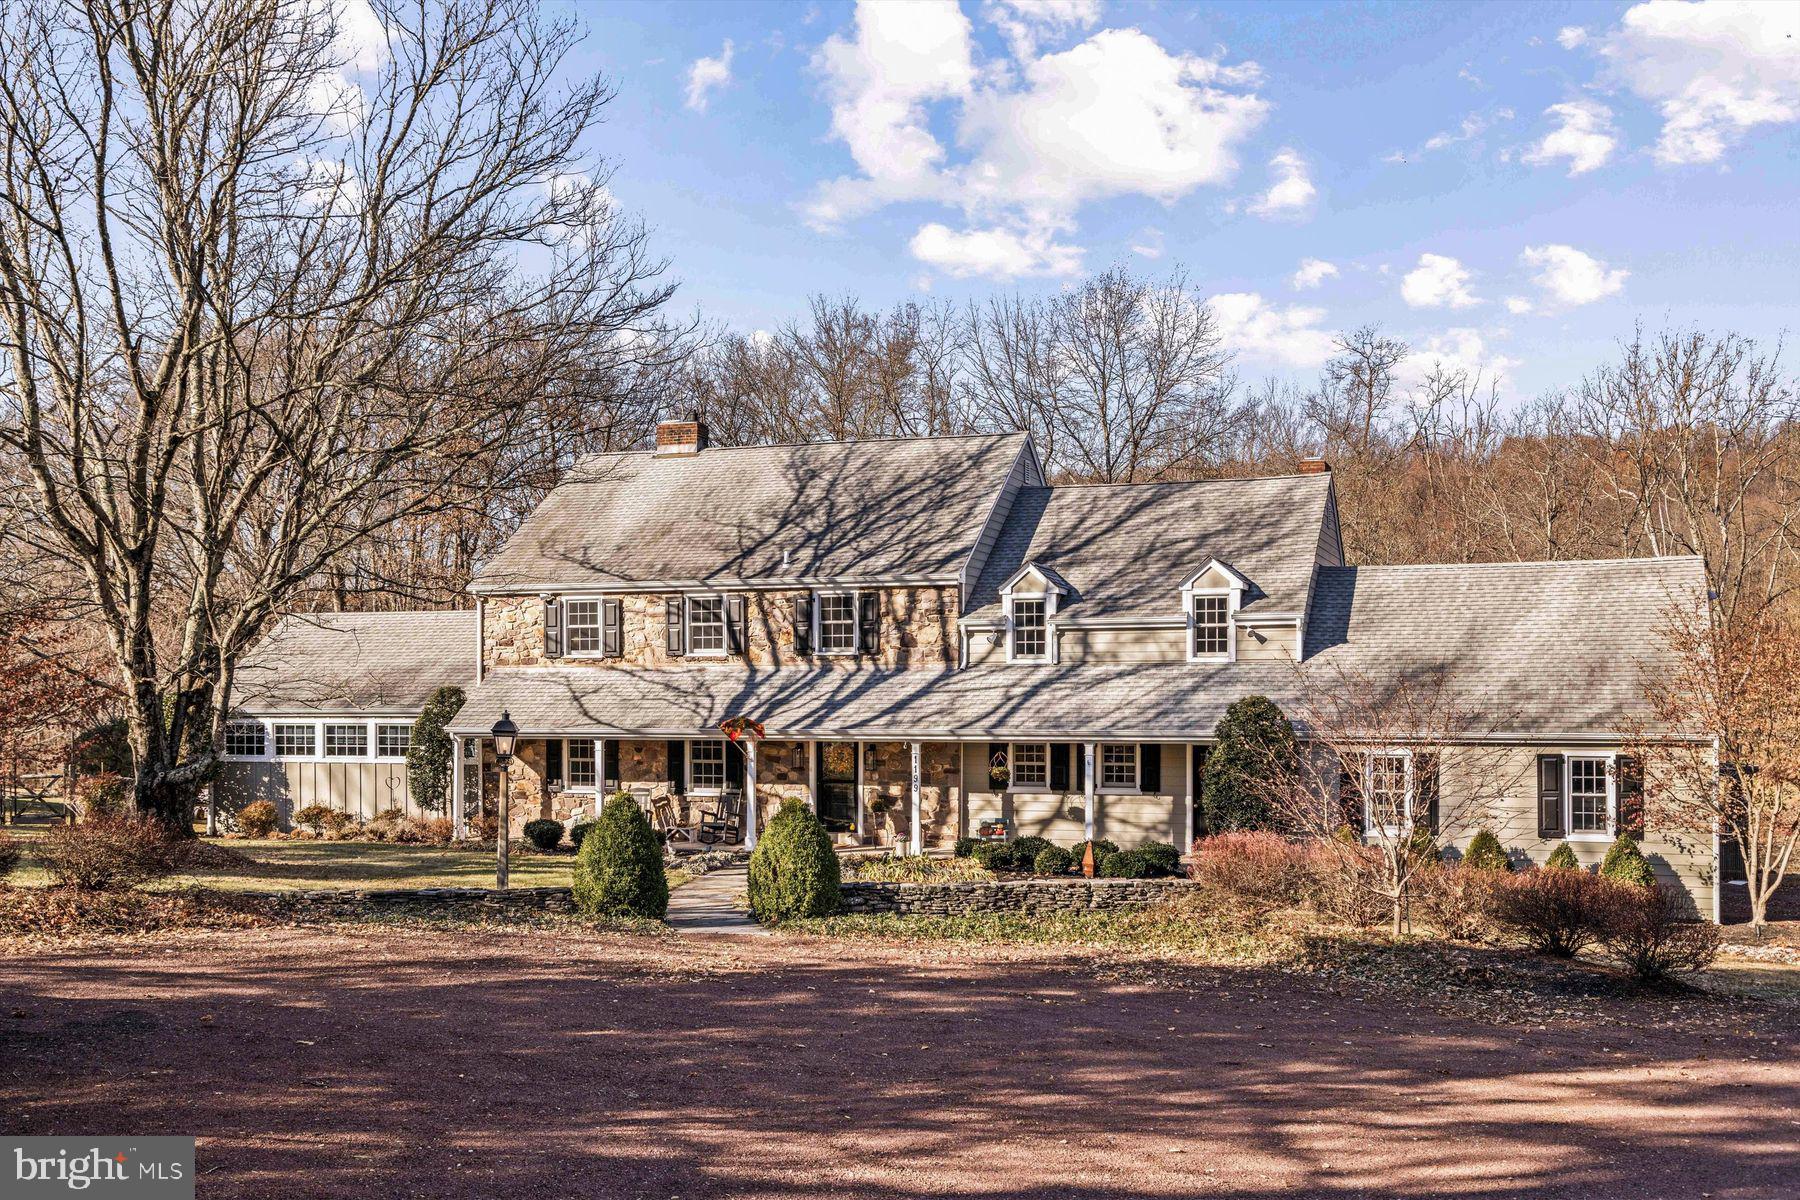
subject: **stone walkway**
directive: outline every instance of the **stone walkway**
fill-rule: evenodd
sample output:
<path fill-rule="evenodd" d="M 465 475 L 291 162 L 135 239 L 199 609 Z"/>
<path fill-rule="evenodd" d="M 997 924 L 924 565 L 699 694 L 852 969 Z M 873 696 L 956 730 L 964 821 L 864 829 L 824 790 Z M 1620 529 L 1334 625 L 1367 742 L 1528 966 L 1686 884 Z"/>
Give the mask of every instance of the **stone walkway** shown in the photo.
<path fill-rule="evenodd" d="M 666 922 L 678 932 L 692 936 L 748 935 L 766 936 L 768 931 L 732 902 L 747 891 L 747 866 L 735 866 L 715 871 L 686 883 L 671 893 Z"/>

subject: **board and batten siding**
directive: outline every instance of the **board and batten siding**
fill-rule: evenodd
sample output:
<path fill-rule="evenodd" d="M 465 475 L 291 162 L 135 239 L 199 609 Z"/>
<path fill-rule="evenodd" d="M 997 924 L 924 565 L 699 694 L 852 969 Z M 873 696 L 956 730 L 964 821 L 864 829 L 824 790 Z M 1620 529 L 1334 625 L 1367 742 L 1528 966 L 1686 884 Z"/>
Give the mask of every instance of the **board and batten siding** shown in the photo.
<path fill-rule="evenodd" d="M 444 816 L 443 812 L 425 812 L 412 800 L 405 761 L 367 761 L 281 760 L 273 761 L 226 761 L 212 785 L 217 804 L 232 811 L 254 801 L 268 801 L 276 806 L 283 829 L 290 826 L 294 812 L 314 804 L 349 813 L 366 822 L 387 809 L 400 808 L 410 817 Z"/>
<path fill-rule="evenodd" d="M 1017 791 L 993 792 L 989 783 L 988 743 L 963 743 L 963 778 L 966 782 L 968 823 L 972 832 L 982 821 L 1002 817 L 1011 818 L 1016 836 L 1039 836 L 1065 848 L 1084 840 L 1085 792 Z M 1154 794 L 1097 794 L 1096 836 L 1128 849 L 1150 841 L 1167 842 L 1183 849 L 1189 800 L 1187 746 L 1177 743 L 1161 743 L 1161 790 Z"/>

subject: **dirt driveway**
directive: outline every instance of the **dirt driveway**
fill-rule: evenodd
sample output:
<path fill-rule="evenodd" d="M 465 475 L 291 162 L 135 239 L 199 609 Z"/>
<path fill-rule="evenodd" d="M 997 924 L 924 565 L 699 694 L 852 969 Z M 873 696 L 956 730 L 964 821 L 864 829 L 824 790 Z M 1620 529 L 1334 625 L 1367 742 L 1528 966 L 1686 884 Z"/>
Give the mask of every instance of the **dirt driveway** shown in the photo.
<path fill-rule="evenodd" d="M 198 1133 L 202 1197 L 1190 1196 L 1793 1197 L 1800 1193 L 1800 1049 L 1793 1028 L 1769 1018 L 1658 1029 L 1549 1013 L 1546 1027 L 1494 1026 L 1260 970 L 1098 969 L 1045 952 L 888 949 L 782 939 L 697 946 L 622 937 L 432 933 L 377 929 L 249 931 L 173 937 L 0 961 L 0 1127 L 9 1133 Z"/>

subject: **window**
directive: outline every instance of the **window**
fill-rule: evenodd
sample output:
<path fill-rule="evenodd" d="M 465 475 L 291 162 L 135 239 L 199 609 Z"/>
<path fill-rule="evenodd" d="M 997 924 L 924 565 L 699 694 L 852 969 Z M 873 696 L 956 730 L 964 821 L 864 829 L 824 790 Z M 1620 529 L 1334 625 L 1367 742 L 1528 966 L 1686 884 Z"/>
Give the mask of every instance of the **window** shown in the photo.
<path fill-rule="evenodd" d="M 596 757 L 596 742 L 591 739 L 571 739 L 566 744 L 566 760 L 567 788 L 579 790 L 589 790 L 594 788 L 597 782 Z"/>
<path fill-rule="evenodd" d="M 362 757 L 368 754 L 368 728 L 364 723 L 347 724 L 328 724 L 324 728 L 324 756 L 328 758 L 347 758 Z"/>
<path fill-rule="evenodd" d="M 1010 786 L 1015 789 L 1026 788 L 1042 788 L 1048 786 L 1048 746 L 1040 743 L 1013 743 L 1010 748 Z"/>
<path fill-rule="evenodd" d="M 1013 658 L 1018 659 L 1043 659 L 1046 655 L 1047 644 L 1046 627 L 1046 602 L 1043 598 L 1023 599 L 1015 598 L 1012 603 L 1013 615 Z"/>
<path fill-rule="evenodd" d="M 688 627 L 687 649 L 690 654 L 724 654 L 726 650 L 725 598 L 721 596 L 689 596 L 686 600 Z"/>
<path fill-rule="evenodd" d="M 315 727 L 312 723 L 292 724 L 277 723 L 273 727 L 275 754 L 281 757 L 312 757 L 316 754 Z"/>
<path fill-rule="evenodd" d="M 410 724 L 396 723 L 381 723 L 376 726 L 376 756 L 384 758 L 404 758 L 409 750 L 411 728 Z"/>
<path fill-rule="evenodd" d="M 1138 748 L 1136 744 L 1103 744 L 1101 748 L 1099 784 L 1102 788 L 1136 789 L 1138 785 Z"/>
<path fill-rule="evenodd" d="M 1229 596 L 1198 595 L 1194 597 L 1193 644 L 1192 652 L 1195 658 L 1229 656 Z"/>
<path fill-rule="evenodd" d="M 1601 757 L 1572 757 L 1568 760 L 1569 830 L 1571 834 L 1607 835 L 1610 830 L 1610 813 L 1609 760 Z"/>
<path fill-rule="evenodd" d="M 818 652 L 824 654 L 848 654 L 857 651 L 857 597 L 855 593 L 821 593 L 817 603 L 818 637 L 817 642 Z"/>
<path fill-rule="evenodd" d="M 570 655 L 586 655 L 599 654 L 602 650 L 601 603 L 598 599 L 570 599 L 564 603 L 565 642 L 566 653 Z"/>
<path fill-rule="evenodd" d="M 261 757 L 265 752 L 266 741 L 264 727 L 258 722 L 234 722 L 226 726 L 224 740 L 224 751 L 227 755 L 245 757 Z"/>
<path fill-rule="evenodd" d="M 1411 821 L 1408 779 L 1409 755 L 1402 753 L 1382 753 L 1369 755 L 1365 785 L 1369 828 L 1378 828 L 1390 835 L 1399 835 Z"/>
<path fill-rule="evenodd" d="M 725 764 L 726 744 L 723 740 L 692 741 L 689 754 L 690 788 L 695 791 L 720 790 L 725 786 Z"/>

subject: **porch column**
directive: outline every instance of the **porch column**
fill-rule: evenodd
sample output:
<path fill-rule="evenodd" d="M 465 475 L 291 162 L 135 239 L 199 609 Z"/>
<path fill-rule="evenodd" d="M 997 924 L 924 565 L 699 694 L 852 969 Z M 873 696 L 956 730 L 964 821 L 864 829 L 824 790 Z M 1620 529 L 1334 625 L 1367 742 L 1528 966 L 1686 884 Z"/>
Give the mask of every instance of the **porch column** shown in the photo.
<path fill-rule="evenodd" d="M 1190 852 L 1195 839 L 1193 819 L 1194 809 L 1200 799 L 1196 782 L 1194 769 L 1195 747 L 1190 743 L 1186 747 L 1186 759 L 1185 774 L 1188 797 L 1183 819 L 1184 837 L 1180 850 L 1184 855 Z"/>
<path fill-rule="evenodd" d="M 1093 842 L 1096 837 L 1097 814 L 1096 801 L 1096 744 L 1092 742 L 1083 743 L 1084 764 L 1085 808 L 1084 837 L 1086 841 Z"/>
<path fill-rule="evenodd" d="M 923 854 L 922 838 L 921 783 L 921 743 L 915 740 L 911 745 L 910 786 L 911 821 L 910 852 L 915 855 Z"/>
<path fill-rule="evenodd" d="M 451 816 L 453 827 L 453 838 L 460 841 L 466 838 L 465 821 L 465 793 L 466 789 L 464 740 L 459 737 L 452 737 L 453 759 L 453 770 L 451 808 Z"/>
<path fill-rule="evenodd" d="M 808 740 L 804 742 L 806 758 L 807 786 L 808 790 L 807 795 L 808 805 L 816 815 L 818 794 L 816 740 Z"/>
<path fill-rule="evenodd" d="M 857 740 L 853 744 L 855 767 L 854 778 L 855 818 L 855 831 L 858 845 L 863 844 L 865 833 L 863 782 L 863 743 Z"/>
<path fill-rule="evenodd" d="M 746 758 L 745 765 L 745 785 L 743 845 L 746 850 L 754 850 L 757 839 L 757 741 L 751 737 L 745 737 L 743 741 Z"/>

